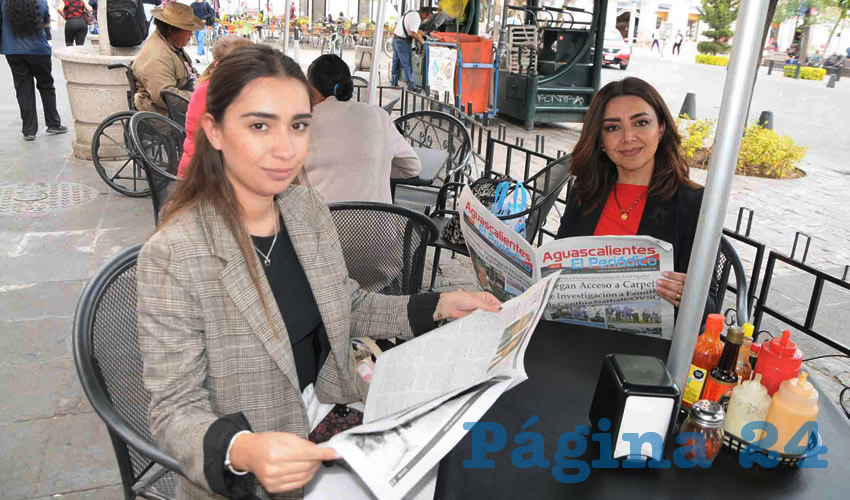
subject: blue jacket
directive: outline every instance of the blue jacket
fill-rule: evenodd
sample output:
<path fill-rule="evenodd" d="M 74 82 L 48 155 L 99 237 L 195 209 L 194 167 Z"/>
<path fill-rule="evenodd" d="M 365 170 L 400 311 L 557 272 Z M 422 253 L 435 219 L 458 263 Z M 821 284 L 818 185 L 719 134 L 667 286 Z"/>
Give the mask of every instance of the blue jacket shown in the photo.
<path fill-rule="evenodd" d="M 12 32 L 9 23 L 9 17 L 6 13 L 6 4 L 5 0 L 0 0 L 0 9 L 2 9 L 2 16 L 3 20 L 2 29 L 2 38 L 0 38 L 0 53 L 8 55 L 51 55 L 51 48 L 48 42 L 45 34 L 45 30 L 41 29 L 30 35 L 23 38 L 16 37 Z M 41 10 L 41 15 L 45 23 L 49 23 L 49 12 L 48 5 L 46 0 L 36 0 Z"/>

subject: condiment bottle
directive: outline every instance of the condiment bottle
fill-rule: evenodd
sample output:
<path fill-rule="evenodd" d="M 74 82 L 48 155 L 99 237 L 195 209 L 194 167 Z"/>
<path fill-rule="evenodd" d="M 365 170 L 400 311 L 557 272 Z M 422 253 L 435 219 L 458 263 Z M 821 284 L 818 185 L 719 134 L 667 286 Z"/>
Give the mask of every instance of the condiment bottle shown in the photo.
<path fill-rule="evenodd" d="M 804 372 L 797 378 L 793 378 L 782 382 L 779 389 L 773 397 L 766 420 L 769 424 L 773 424 L 777 428 L 778 436 L 777 441 L 770 449 L 784 453 L 792 437 L 800 431 L 805 423 L 816 421 L 818 413 L 818 393 L 807 379 L 808 373 Z M 807 444 L 809 433 L 805 433 L 797 443 L 790 443 L 794 446 L 801 446 L 805 448 Z"/>
<path fill-rule="evenodd" d="M 767 389 L 769 395 L 773 396 L 783 381 L 797 377 L 800 372 L 802 361 L 802 352 L 798 350 L 796 344 L 790 340 L 790 331 L 784 330 L 781 338 L 774 338 L 762 345 L 754 372 L 762 374 L 762 383 Z"/>
<path fill-rule="evenodd" d="M 700 399 L 706 399 L 720 403 L 725 409 L 732 391 L 737 384 L 738 378 L 735 370 L 739 352 L 744 335 L 743 329 L 735 326 L 731 326 L 727 329 L 726 342 L 718 363 L 711 371 L 708 380 L 705 384 Z"/>
<path fill-rule="evenodd" d="M 749 359 L 749 364 L 753 371 L 756 365 L 761 347 L 762 344 L 753 342 L 750 346 Z"/>
<path fill-rule="evenodd" d="M 720 314 L 710 314 L 707 319 L 705 332 L 699 336 L 686 384 L 683 392 L 682 405 L 687 408 L 699 399 L 709 372 L 718 362 L 723 348 L 723 342 L 719 339 L 724 325 L 724 316 Z"/>
<path fill-rule="evenodd" d="M 752 341 L 754 326 L 750 323 L 746 323 L 743 325 L 744 333 L 744 338 L 739 353 L 735 370 L 740 380 L 749 380 L 752 372 L 752 368 L 749 363 L 749 358 Z"/>
<path fill-rule="evenodd" d="M 756 421 L 762 422 L 766 420 L 771 402 L 771 397 L 767 394 L 767 390 L 760 382 L 761 374 L 757 374 L 754 380 L 744 381 L 733 390 L 726 414 L 726 420 L 724 426 L 725 431 L 740 438 L 744 425 Z"/>
<path fill-rule="evenodd" d="M 716 402 L 705 400 L 700 400 L 691 405 L 687 418 L 682 425 L 680 433 L 691 433 L 695 432 L 705 436 L 705 443 L 706 459 L 713 460 L 719 452 L 723 442 L 725 415 L 723 408 Z M 695 458 L 696 452 L 689 452 L 685 456 L 689 461 Z M 684 446 L 692 446 L 696 440 L 690 439 L 685 442 Z"/>

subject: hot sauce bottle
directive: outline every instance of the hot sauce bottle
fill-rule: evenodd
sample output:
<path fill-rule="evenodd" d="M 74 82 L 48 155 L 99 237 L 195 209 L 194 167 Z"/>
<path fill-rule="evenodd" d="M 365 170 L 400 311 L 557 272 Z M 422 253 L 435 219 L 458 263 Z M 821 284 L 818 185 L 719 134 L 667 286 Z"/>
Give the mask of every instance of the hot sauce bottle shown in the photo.
<path fill-rule="evenodd" d="M 698 338 L 694 355 L 683 394 L 682 404 L 686 409 L 699 399 L 710 370 L 718 363 L 723 349 L 723 343 L 719 338 L 724 326 L 724 316 L 720 314 L 710 314 L 707 319 L 705 332 Z"/>
<path fill-rule="evenodd" d="M 711 370 L 709 378 L 705 385 L 700 399 L 705 399 L 717 402 L 726 407 L 732 392 L 738 381 L 736 370 L 738 355 L 744 336 L 744 330 L 738 327 L 731 326 L 727 329 L 726 342 L 718 364 Z"/>

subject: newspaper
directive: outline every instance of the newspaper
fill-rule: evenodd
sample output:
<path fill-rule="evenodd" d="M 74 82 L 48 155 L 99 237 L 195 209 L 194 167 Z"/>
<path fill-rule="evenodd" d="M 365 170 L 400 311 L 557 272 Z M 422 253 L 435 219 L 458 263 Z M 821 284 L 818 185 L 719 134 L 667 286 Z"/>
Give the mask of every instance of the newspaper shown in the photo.
<path fill-rule="evenodd" d="M 552 276 L 532 286 L 523 294 L 505 303 L 498 313 L 478 311 L 383 353 L 376 364 L 364 414 L 364 424 L 339 434 L 323 445 L 336 451 L 379 499 L 400 499 L 446 455 L 465 434 L 464 423 L 478 421 L 503 392 L 527 379 L 523 359 L 528 343 L 554 288 L 556 277 Z"/>
<path fill-rule="evenodd" d="M 460 224 L 479 285 L 502 300 L 507 300 L 522 293 L 544 277 L 555 274 L 559 277 L 544 314 L 544 319 L 671 339 L 674 325 L 673 305 L 655 293 L 655 285 L 665 271 L 672 271 L 673 253 L 671 244 L 646 236 L 609 236 L 579 237 L 555 240 L 536 248 L 519 234 L 508 227 L 475 198 L 470 188 L 466 187 L 459 198 Z"/>

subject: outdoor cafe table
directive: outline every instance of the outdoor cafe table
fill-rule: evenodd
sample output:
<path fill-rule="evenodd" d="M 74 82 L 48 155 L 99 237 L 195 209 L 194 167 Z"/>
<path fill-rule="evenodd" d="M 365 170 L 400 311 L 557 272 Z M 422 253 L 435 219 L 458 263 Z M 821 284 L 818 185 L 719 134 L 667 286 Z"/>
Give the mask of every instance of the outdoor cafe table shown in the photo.
<path fill-rule="evenodd" d="M 394 198 L 395 185 L 425 186 L 429 186 L 433 184 L 435 179 L 442 168 L 446 163 L 449 157 L 448 151 L 442 150 L 413 147 L 414 151 L 420 159 L 421 167 L 419 175 L 408 178 L 391 178 L 392 193 Z"/>
<path fill-rule="evenodd" d="M 738 455 L 724 447 L 710 468 L 679 469 L 674 464 L 668 469 L 591 469 L 589 477 L 580 484 L 563 484 L 552 477 L 557 437 L 563 433 L 575 430 L 576 426 L 590 424 L 588 412 L 604 357 L 610 353 L 653 355 L 666 361 L 669 341 L 586 327 L 541 321 L 530 342 L 525 357 L 525 368 L 528 379 L 503 395 L 479 421 L 501 423 L 507 431 L 506 445 L 500 452 L 488 453 L 485 458 L 496 461 L 493 469 L 465 469 L 462 461 L 471 459 L 471 432 L 440 462 L 435 499 L 489 499 L 642 498 L 751 498 L 805 498 L 809 499 L 850 498 L 850 421 L 820 390 L 818 428 L 828 452 L 820 457 L 828 462 L 828 467 L 817 469 L 787 468 L 763 469 L 757 464 L 746 470 L 739 465 Z M 511 464 L 510 455 L 514 448 L 513 437 L 533 414 L 541 419 L 526 430 L 543 434 L 549 468 L 518 468 Z M 598 448 L 588 439 L 587 451 L 580 459 L 588 463 L 598 457 Z M 574 475 L 577 470 L 566 468 L 564 474 Z"/>

